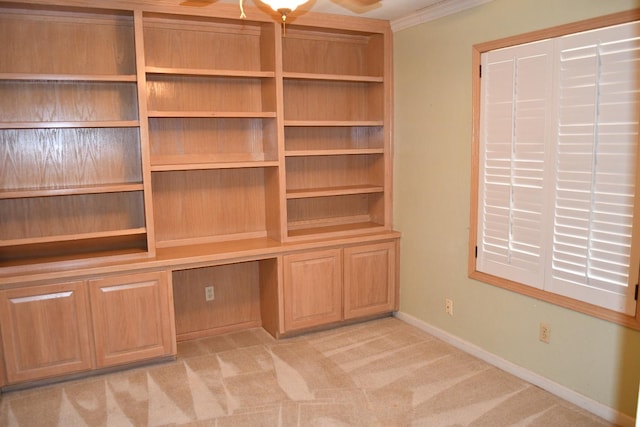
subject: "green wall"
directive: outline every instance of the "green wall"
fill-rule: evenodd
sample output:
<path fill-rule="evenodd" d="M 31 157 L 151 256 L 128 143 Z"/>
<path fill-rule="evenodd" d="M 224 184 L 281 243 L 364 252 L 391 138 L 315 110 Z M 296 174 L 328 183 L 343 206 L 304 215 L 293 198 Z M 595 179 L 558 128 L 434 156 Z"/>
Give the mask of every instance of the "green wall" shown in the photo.
<path fill-rule="evenodd" d="M 640 376 L 640 332 L 626 328 L 472 280 L 467 277 L 467 246 L 468 242 L 471 147 L 471 48 L 474 44 L 601 15 L 640 7 L 640 0 L 495 0 L 484 5 L 396 32 L 394 36 L 395 119 L 394 140 L 394 227 L 403 233 L 401 248 L 401 311 L 627 415 L 635 416 Z M 538 342 L 538 326 L 541 321 L 551 325 L 551 344 Z M 454 316 L 447 316 L 444 311 L 445 296 L 454 300 Z"/>

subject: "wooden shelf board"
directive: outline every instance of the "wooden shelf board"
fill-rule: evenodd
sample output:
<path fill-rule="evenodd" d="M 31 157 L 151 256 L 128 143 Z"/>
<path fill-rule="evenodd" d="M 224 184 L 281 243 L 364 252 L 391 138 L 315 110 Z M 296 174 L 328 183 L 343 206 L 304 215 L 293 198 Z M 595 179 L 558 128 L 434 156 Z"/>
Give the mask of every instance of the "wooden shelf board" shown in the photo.
<path fill-rule="evenodd" d="M 0 190 L 0 199 L 28 198 L 71 195 L 94 194 L 98 194 L 120 192 L 126 192 L 143 191 L 143 183 L 123 183 L 115 184 L 86 185 L 78 186 L 72 186 L 57 188 L 30 188 L 11 190 Z"/>
<path fill-rule="evenodd" d="M 262 71 L 240 70 L 215 70 L 203 69 L 181 68 L 146 66 L 146 74 L 180 75 L 191 76 L 232 77 L 257 78 L 271 78 L 275 77 L 275 71 Z"/>
<path fill-rule="evenodd" d="M 363 121 L 363 120 L 346 121 L 326 120 L 285 120 L 284 125 L 287 127 L 379 127 L 384 126 L 384 121 L 380 120 Z"/>
<path fill-rule="evenodd" d="M 323 197 L 345 195 L 367 194 L 374 193 L 380 193 L 384 192 L 384 186 L 364 185 L 357 185 L 355 186 L 332 187 L 308 189 L 296 190 L 287 190 L 287 199 L 295 199 L 306 198 Z"/>
<path fill-rule="evenodd" d="M 0 73 L 0 80 L 29 81 L 66 81 L 89 82 L 136 82 L 137 78 L 136 75 L 116 75 L 82 74 L 57 74 L 35 73 Z"/>
<path fill-rule="evenodd" d="M 140 248 L 126 248 L 124 249 L 114 249 L 90 251 L 68 255 L 42 256 L 34 258 L 25 258 L 10 260 L 0 260 L 0 283 L 5 282 L 11 282 L 15 276 L 26 273 L 36 275 L 43 272 L 45 277 L 49 278 L 52 274 L 75 268 L 83 268 L 98 265 L 119 265 L 123 263 L 140 260 L 148 257 L 148 250 Z"/>
<path fill-rule="evenodd" d="M 269 159 L 264 152 L 240 152 L 236 153 L 207 153 L 160 155 L 152 155 L 151 160 L 151 165 L 154 166 L 189 164 L 214 164 L 219 163 L 223 164 L 230 163 L 244 163 L 270 161 L 271 160 L 275 161 L 278 157 L 272 154 Z"/>
<path fill-rule="evenodd" d="M 381 76 L 346 75 L 332 74 L 301 73 L 297 72 L 284 72 L 282 76 L 286 79 L 311 80 L 332 81 L 354 82 L 375 83 L 382 83 L 385 79 Z"/>
<path fill-rule="evenodd" d="M 372 222 L 360 222 L 356 223 L 321 225 L 315 225 L 311 227 L 291 229 L 288 232 L 288 237 L 295 239 L 308 238 L 315 236 L 329 237 L 331 235 L 342 235 L 350 233 L 375 232 L 382 230 L 385 226 Z"/>
<path fill-rule="evenodd" d="M 38 237 L 18 239 L 4 240 L 0 240 L 0 247 L 4 247 L 28 245 L 62 242 L 81 240 L 99 239 L 116 237 L 121 236 L 126 236 L 141 235 L 146 233 L 146 228 L 141 227 L 138 228 L 99 232 L 84 233 Z"/>
<path fill-rule="evenodd" d="M 157 240 L 156 245 L 157 249 L 166 248 L 185 247 L 192 246 L 215 244 L 226 246 L 232 242 L 252 241 L 262 239 L 266 239 L 267 235 L 266 231 L 258 231 L 254 232 L 249 232 L 230 234 L 226 234 L 179 239 L 169 240 Z"/>
<path fill-rule="evenodd" d="M 350 155 L 384 154 L 384 149 L 380 148 L 375 148 L 371 149 L 344 149 L 322 150 L 293 150 L 285 151 L 285 157 L 323 156 Z"/>
<path fill-rule="evenodd" d="M 159 118 L 276 118 L 276 112 L 233 112 L 211 111 L 159 111 L 155 110 L 148 112 L 148 117 Z"/>
<path fill-rule="evenodd" d="M 129 127 L 139 127 L 139 120 L 123 120 L 121 121 L 71 121 L 49 122 L 0 122 L 0 129 L 35 129 L 64 128 L 106 128 Z"/>
<path fill-rule="evenodd" d="M 155 164 L 151 166 L 151 171 L 157 172 L 166 171 L 193 170 L 224 169 L 253 168 L 268 167 L 276 167 L 280 164 L 276 161 L 247 161 L 243 162 L 218 162 L 182 163 L 160 164 Z"/>

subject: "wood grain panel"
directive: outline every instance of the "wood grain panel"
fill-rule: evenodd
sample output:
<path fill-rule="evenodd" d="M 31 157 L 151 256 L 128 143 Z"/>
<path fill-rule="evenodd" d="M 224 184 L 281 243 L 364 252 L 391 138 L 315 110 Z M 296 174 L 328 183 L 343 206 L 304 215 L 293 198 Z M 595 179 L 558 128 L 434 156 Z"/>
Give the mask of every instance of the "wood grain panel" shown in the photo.
<path fill-rule="evenodd" d="M 259 78 L 231 78 L 184 76 L 148 75 L 147 80 L 148 110 L 165 111 L 175 111 L 250 112 L 273 111 L 273 106 L 268 110 L 263 109 L 262 96 L 262 89 L 263 80 Z"/>
<path fill-rule="evenodd" d="M 133 362 L 150 358 L 175 354 L 176 350 L 171 311 L 171 289 L 167 272 L 152 272 L 117 276 L 89 281 L 89 289 L 91 298 L 97 366 L 104 367 Z"/>
<path fill-rule="evenodd" d="M 344 309 L 345 319 L 369 316 L 370 315 L 393 311 L 395 304 L 395 285 L 396 266 L 395 241 L 377 244 L 344 248 Z"/>
<path fill-rule="evenodd" d="M 261 323 L 262 327 L 272 335 L 277 338 L 279 334 L 284 332 L 283 327 L 282 313 L 280 309 L 282 292 L 282 256 L 277 258 L 264 260 L 260 261 L 260 309 Z"/>
<path fill-rule="evenodd" d="M 193 156 L 199 157 L 201 163 L 204 157 L 212 162 L 263 160 L 277 160 L 276 139 L 274 119 L 228 118 L 155 118 L 149 120 L 152 164 L 162 163 L 162 157 Z"/>
<path fill-rule="evenodd" d="M 177 271 L 173 273 L 174 298 L 177 334 L 183 338 L 189 335 L 205 336 L 222 329 L 250 325 L 256 326 L 260 325 L 260 277 L 261 261 L 254 261 L 235 264 Z M 214 301 L 205 301 L 205 289 L 208 285 L 214 287 Z"/>
<path fill-rule="evenodd" d="M 0 11 L 0 73 L 82 74 L 134 75 L 135 71 L 134 43 L 132 14 L 89 13 L 37 11 L 7 8 Z"/>
<path fill-rule="evenodd" d="M 263 26 L 269 24 L 260 24 L 247 21 L 237 21 L 199 17 L 191 17 L 147 14 L 144 21 L 145 54 L 147 65 L 160 67 L 223 70 L 233 70 L 274 71 L 273 64 L 261 64 L 261 38 Z"/>
<path fill-rule="evenodd" d="M 284 326 L 285 332 L 317 326 L 342 320 L 342 252 L 338 249 L 288 255 L 284 256 L 284 285 L 283 292 Z"/>
<path fill-rule="evenodd" d="M 286 151 L 307 150 L 371 149 L 376 148 L 383 148 L 384 144 L 384 136 L 383 127 L 379 126 L 372 127 L 346 126 L 341 127 L 285 127 L 285 147 Z"/>
<path fill-rule="evenodd" d="M 135 128 L 91 128 L 89 129 L 25 129 L 0 131 L 0 187 L 4 190 L 60 188 L 84 185 L 127 183 L 142 183 L 139 131 Z"/>
<path fill-rule="evenodd" d="M 384 182 L 384 159 L 382 155 L 348 155 L 344 156 L 314 156 L 286 158 L 286 186 L 288 190 L 367 185 L 374 185 L 381 186 Z"/>
<path fill-rule="evenodd" d="M 61 81 L 56 82 L 34 81 L 0 81 L 0 122 L 63 122 L 98 121 L 138 120 L 136 87 L 134 83 L 107 82 L 109 83 Z"/>
<path fill-rule="evenodd" d="M 287 201 L 288 222 L 291 228 L 295 223 L 299 225 L 337 221 L 343 222 L 352 217 L 357 221 L 369 220 L 370 216 L 370 207 L 371 199 L 379 198 L 380 194 L 364 194 L 360 195 L 350 195 L 301 199 L 292 199 Z"/>
<path fill-rule="evenodd" d="M 92 353 L 90 349 L 90 329 L 86 288 L 83 282 L 68 283 L 33 287 L 28 287 L 0 292 L 0 327 L 4 351 L 8 382 L 12 383 L 37 379 L 87 370 L 92 367 Z"/>
<path fill-rule="evenodd" d="M 373 36 L 365 33 L 329 31 L 315 31 L 293 25 L 287 28 L 287 35 L 283 39 L 283 67 L 286 72 L 294 72 L 345 75 L 382 76 L 383 51 L 375 47 L 370 49 L 370 41 Z"/>
<path fill-rule="evenodd" d="M 152 184 L 154 195 L 154 204 L 156 235 L 158 241 L 207 237 L 241 233 L 266 233 L 265 214 L 264 169 L 259 168 L 242 169 L 162 172 L 155 172 L 152 176 Z"/>
<path fill-rule="evenodd" d="M 373 101 L 379 101 L 381 96 L 383 87 L 382 83 L 338 82 L 332 81 L 284 80 L 284 112 L 286 120 L 333 120 L 370 121 L 383 119 L 383 104 Z"/>
<path fill-rule="evenodd" d="M 2 221 L 0 228 L 0 240 L 22 239 L 73 234 L 112 231 L 144 227 L 144 210 L 142 192 L 132 192 L 63 196 L 44 197 L 0 200 L 0 217 Z"/>
<path fill-rule="evenodd" d="M 30 243 L 21 243 L 10 245 L 0 247 L 0 267 L 7 267 L 9 275 L 11 271 L 23 273 L 31 271 L 35 263 L 61 263 L 59 268 L 65 270 L 64 263 L 70 268 L 80 267 L 83 263 L 90 264 L 91 260 L 106 256 L 119 257 L 119 259 L 128 259 L 147 255 L 147 242 L 144 230 L 132 230 L 131 234 L 117 235 L 77 235 L 68 240 L 62 240 L 57 237 L 48 242 L 38 242 L 36 238 Z"/>

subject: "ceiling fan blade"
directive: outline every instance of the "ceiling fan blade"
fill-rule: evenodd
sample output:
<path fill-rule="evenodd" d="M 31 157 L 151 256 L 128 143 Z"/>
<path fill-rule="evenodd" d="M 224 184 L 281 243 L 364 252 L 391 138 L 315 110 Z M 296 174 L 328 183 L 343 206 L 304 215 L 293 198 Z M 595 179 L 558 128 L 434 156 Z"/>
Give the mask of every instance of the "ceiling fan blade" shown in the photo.
<path fill-rule="evenodd" d="M 378 8 L 382 6 L 382 0 L 331 0 L 332 2 L 353 12 L 358 13 L 364 13 Z"/>
<path fill-rule="evenodd" d="M 202 7 L 207 6 L 211 4 L 217 0 L 185 0 L 180 3 L 181 6 Z"/>

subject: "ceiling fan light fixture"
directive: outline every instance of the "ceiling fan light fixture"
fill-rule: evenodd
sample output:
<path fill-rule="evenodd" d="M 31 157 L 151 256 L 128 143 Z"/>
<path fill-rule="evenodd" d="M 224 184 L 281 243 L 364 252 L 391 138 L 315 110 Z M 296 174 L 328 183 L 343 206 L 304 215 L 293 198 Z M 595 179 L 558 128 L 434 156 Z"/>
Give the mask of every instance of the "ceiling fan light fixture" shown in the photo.
<path fill-rule="evenodd" d="M 299 6 L 309 1 L 310 0 L 259 0 L 263 3 L 271 7 L 274 11 L 278 12 L 281 16 L 283 28 L 284 28 L 286 21 L 287 15 L 293 11 Z M 241 18 L 246 18 L 243 7 L 243 0 L 239 0 L 239 2 L 241 13 Z"/>
<path fill-rule="evenodd" d="M 283 11 L 286 11 L 287 14 L 294 10 L 299 6 L 307 2 L 309 0 L 259 0 L 271 7 L 275 11 L 283 14 Z"/>

